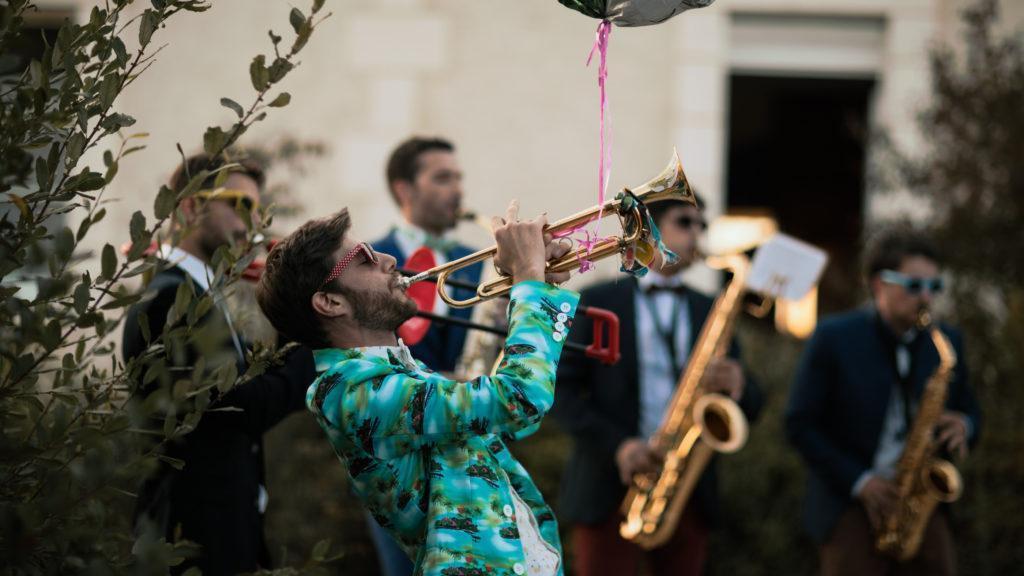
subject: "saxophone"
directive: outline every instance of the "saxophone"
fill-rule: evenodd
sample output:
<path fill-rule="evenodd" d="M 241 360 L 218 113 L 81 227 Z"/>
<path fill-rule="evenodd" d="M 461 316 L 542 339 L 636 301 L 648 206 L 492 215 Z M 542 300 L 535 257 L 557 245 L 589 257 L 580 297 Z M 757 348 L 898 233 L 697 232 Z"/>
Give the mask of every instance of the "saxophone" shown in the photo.
<path fill-rule="evenodd" d="M 884 518 L 876 537 L 876 548 L 882 553 L 902 561 L 912 559 L 918 552 L 926 526 L 938 503 L 956 501 L 963 492 L 962 479 L 954 464 L 935 455 L 936 447 L 933 437 L 935 424 L 944 409 L 950 380 L 957 361 L 956 355 L 949 341 L 939 329 L 930 323 L 927 312 L 923 312 L 918 325 L 927 329 L 939 356 L 939 365 L 928 380 L 902 454 L 897 465 L 896 483 L 898 492 L 897 504 L 891 514 Z"/>
<path fill-rule="evenodd" d="M 663 420 L 651 440 L 652 446 L 666 453 L 661 470 L 654 474 L 634 476 L 622 505 L 625 520 L 620 525 L 620 536 L 649 550 L 665 544 L 674 533 L 687 501 L 715 451 L 729 453 L 737 451 L 746 443 L 748 432 L 747 419 L 736 403 L 726 396 L 704 392 L 703 382 L 705 371 L 712 360 L 723 357 L 727 352 L 745 289 L 745 282 L 750 263 L 745 256 L 738 254 L 724 257 L 708 258 L 708 264 L 716 268 L 732 270 L 733 278 L 726 290 L 717 298 L 694 347 Z"/>

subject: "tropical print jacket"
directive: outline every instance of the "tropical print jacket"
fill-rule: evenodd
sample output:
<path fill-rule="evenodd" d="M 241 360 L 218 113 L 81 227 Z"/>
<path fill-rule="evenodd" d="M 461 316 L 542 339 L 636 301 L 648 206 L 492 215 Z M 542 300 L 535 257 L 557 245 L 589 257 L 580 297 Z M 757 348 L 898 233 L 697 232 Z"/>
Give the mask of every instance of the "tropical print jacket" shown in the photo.
<path fill-rule="evenodd" d="M 452 576 L 517 576 L 525 573 L 525 558 L 517 527 L 511 489 L 531 508 L 543 539 L 561 553 L 556 520 L 527 472 L 508 450 L 505 442 L 534 433 L 553 401 L 557 363 L 580 296 L 541 282 L 524 282 L 513 286 L 509 308 L 509 330 L 502 363 L 494 376 L 482 376 L 467 382 L 452 381 L 413 360 L 404 346 L 316 350 L 318 376 L 307 392 L 307 402 L 340 458 L 344 460 L 355 491 L 379 523 L 390 532 L 416 563 L 416 574 Z"/>

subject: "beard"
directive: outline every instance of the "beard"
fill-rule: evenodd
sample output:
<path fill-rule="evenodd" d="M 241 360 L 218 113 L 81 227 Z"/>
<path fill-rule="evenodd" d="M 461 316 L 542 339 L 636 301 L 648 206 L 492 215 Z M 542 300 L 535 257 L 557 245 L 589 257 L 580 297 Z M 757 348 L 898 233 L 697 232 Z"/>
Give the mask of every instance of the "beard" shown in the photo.
<path fill-rule="evenodd" d="M 199 247 L 206 257 L 206 261 L 212 261 L 213 256 L 219 247 L 243 243 L 246 238 L 245 230 L 233 233 L 219 229 L 208 221 L 204 221 L 200 226 L 199 235 Z"/>
<path fill-rule="evenodd" d="M 416 302 L 403 293 L 396 293 L 393 289 L 393 283 L 386 292 L 344 289 L 341 292 L 353 307 L 353 318 L 360 327 L 370 330 L 376 330 L 395 331 L 404 322 L 415 315 L 418 310 Z"/>

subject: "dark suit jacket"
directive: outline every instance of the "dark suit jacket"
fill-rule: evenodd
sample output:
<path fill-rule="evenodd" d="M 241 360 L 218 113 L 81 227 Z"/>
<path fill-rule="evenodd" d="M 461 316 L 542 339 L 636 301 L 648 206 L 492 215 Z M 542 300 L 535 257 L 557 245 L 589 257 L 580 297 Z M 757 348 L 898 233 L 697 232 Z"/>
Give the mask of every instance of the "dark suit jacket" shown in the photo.
<path fill-rule="evenodd" d="M 466 329 L 458 326 L 445 325 L 435 322 L 431 326 L 421 342 L 409 348 L 412 355 L 432 369 L 438 371 L 453 371 L 462 352 L 466 336 Z M 388 235 L 372 243 L 373 249 L 390 255 L 396 258 L 398 268 L 402 268 L 409 255 L 402 254 L 395 237 L 396 232 L 392 230 Z M 476 284 L 480 281 L 482 265 L 478 263 L 451 275 L 452 279 Z M 474 249 L 461 245 L 457 245 L 445 255 L 450 262 L 473 253 Z M 472 308 L 455 309 L 450 307 L 448 315 L 467 320 L 472 316 Z M 467 289 L 447 287 L 454 298 L 464 299 L 472 297 L 474 293 Z"/>
<path fill-rule="evenodd" d="M 137 505 L 136 523 L 153 523 L 169 542 L 174 540 L 176 528 L 181 527 L 181 537 L 203 546 L 201 556 L 195 563 L 206 574 L 234 574 L 270 565 L 262 530 L 262 516 L 257 507 L 259 486 L 264 483 L 263 433 L 290 413 L 303 408 L 306 389 L 316 376 L 312 356 L 308 349 L 299 348 L 289 356 L 285 364 L 232 389 L 212 402 L 211 407 L 236 407 L 242 411 L 206 412 L 194 431 L 166 448 L 165 455 L 185 461 L 185 467 L 180 472 L 165 464 L 143 484 Z M 148 290 L 154 297 L 131 307 L 125 325 L 123 348 L 126 359 L 140 355 L 147 348 L 139 324 L 139 314 L 146 312 L 150 332 L 154 338 L 163 332 L 169 311 L 173 305 L 179 285 L 193 280 L 180 268 L 172 266 L 155 275 Z M 245 364 L 228 332 L 219 348 L 224 352 L 218 357 L 237 362 L 242 374 Z M 198 353 L 193 347 L 171 365 L 192 366 Z M 223 313 L 215 305 L 200 322 L 223 321 Z M 152 385 L 141 390 L 145 396 L 154 391 Z M 197 294 L 202 292 L 193 282 Z"/>
<path fill-rule="evenodd" d="M 581 304 L 609 309 L 620 317 L 621 361 L 612 366 L 605 366 L 579 355 L 563 355 L 556 382 L 556 397 L 552 412 L 559 423 L 574 439 L 574 447 L 562 480 L 559 501 L 559 517 L 571 523 L 593 524 L 607 521 L 622 502 L 627 488 L 620 482 L 614 458 L 615 452 L 622 441 L 639 434 L 640 402 L 639 367 L 637 359 L 644 351 L 638 350 L 634 293 L 638 289 L 635 281 L 626 279 L 599 284 L 581 291 Z M 718 520 L 716 465 L 713 459 L 690 499 L 711 526 Z M 693 346 L 713 303 L 713 298 L 689 289 L 687 298 Z M 755 418 L 762 405 L 762 393 L 756 381 L 748 374 L 740 406 L 751 421 Z M 592 327 L 589 322 L 576 322 L 569 334 L 571 340 L 587 344 L 591 341 Z M 739 359 L 739 347 L 733 342 L 729 356 Z"/>
<path fill-rule="evenodd" d="M 808 464 L 808 481 L 804 512 L 805 528 L 818 543 L 826 542 L 841 513 L 852 502 L 851 491 L 858 478 L 872 466 L 892 389 L 898 385 L 892 336 L 888 336 L 874 308 L 858 310 L 823 319 L 805 348 L 785 413 L 787 437 Z M 977 403 L 967 383 L 967 370 L 960 333 L 946 326 L 939 326 L 954 346 L 958 359 L 954 375 L 950 382 L 947 408 L 965 413 L 972 422 L 972 444 L 980 427 L 980 415 Z M 911 365 L 910 381 L 914 397 L 919 398 L 927 380 L 938 365 L 938 355 L 928 335 L 923 333 L 910 345 Z"/>

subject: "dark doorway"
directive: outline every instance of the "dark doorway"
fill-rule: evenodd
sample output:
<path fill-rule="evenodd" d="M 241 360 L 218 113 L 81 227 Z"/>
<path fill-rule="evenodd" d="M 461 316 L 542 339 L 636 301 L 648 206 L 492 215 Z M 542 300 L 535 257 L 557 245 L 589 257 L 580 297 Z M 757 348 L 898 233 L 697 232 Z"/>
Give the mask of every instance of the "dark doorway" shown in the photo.
<path fill-rule="evenodd" d="M 828 252 L 830 261 L 821 282 L 819 310 L 826 313 L 855 306 L 863 295 L 859 264 L 864 207 L 864 174 L 869 102 L 875 84 L 874 80 L 738 75 L 731 76 L 727 193 L 727 204 L 729 213 L 768 212 L 777 219 L 781 231 L 821 247 Z"/>

